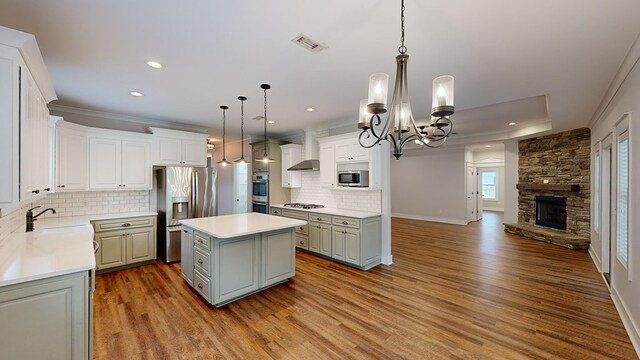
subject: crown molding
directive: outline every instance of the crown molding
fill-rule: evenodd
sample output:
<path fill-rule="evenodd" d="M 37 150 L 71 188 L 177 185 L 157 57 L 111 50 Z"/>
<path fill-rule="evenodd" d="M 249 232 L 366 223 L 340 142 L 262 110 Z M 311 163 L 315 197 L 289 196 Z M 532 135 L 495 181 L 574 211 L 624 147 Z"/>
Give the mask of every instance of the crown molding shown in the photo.
<path fill-rule="evenodd" d="M 50 110 L 64 117 L 64 113 L 93 117 L 126 122 L 142 124 L 151 127 L 156 127 L 182 131 L 202 133 L 207 134 L 209 129 L 207 127 L 170 121 L 160 120 L 114 113 L 102 111 L 85 109 L 63 105 L 55 104 L 49 104 L 48 106 Z"/>
<path fill-rule="evenodd" d="M 609 105 L 618 92 L 623 83 L 640 60 L 640 32 L 627 53 L 604 95 L 601 101 L 589 122 L 589 128 L 593 128 L 602 118 Z"/>

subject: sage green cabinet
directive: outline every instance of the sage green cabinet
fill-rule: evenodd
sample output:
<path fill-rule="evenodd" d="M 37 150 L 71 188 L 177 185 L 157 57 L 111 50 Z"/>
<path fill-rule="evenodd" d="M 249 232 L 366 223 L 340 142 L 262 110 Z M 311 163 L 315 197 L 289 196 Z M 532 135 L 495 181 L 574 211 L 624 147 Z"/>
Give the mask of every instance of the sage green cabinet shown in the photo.
<path fill-rule="evenodd" d="M 194 256 L 194 240 L 193 238 L 194 234 L 192 229 L 182 228 L 181 239 L 181 274 L 184 279 L 189 283 L 189 285 L 193 286 Z"/>
<path fill-rule="evenodd" d="M 334 226 L 333 228 L 332 243 L 332 257 L 336 259 L 357 265 L 360 265 L 360 235 L 359 231 L 347 228 Z"/>
<path fill-rule="evenodd" d="M 155 260 L 157 251 L 156 246 L 156 216 L 141 217 L 114 219 L 95 221 L 92 222 L 95 232 L 94 239 L 99 245 L 96 255 L 96 268 L 101 271 L 151 262 Z"/>
<path fill-rule="evenodd" d="M 105 269 L 113 267 L 122 266 L 127 264 L 127 250 L 126 252 L 127 243 L 126 234 L 124 230 L 114 231 L 99 233 L 95 233 L 94 238 L 99 245 L 96 255 L 96 266 L 98 270 Z"/>
<path fill-rule="evenodd" d="M 309 250 L 315 252 L 322 254 L 322 255 L 331 256 L 332 252 L 331 247 L 331 230 L 332 232 L 331 225 L 323 223 L 315 222 L 309 222 Z"/>
<path fill-rule="evenodd" d="M 92 304 L 90 298 L 92 289 L 89 270 L 77 273 L 0 287 L 0 358 L 6 359 L 90 359 L 91 325 L 90 316 Z"/>
<path fill-rule="evenodd" d="M 220 306 L 287 280 L 295 275 L 295 248 L 296 234 L 294 228 L 222 239 L 213 237 L 182 224 L 183 242 L 186 234 L 193 234 L 192 249 L 193 259 L 190 270 L 193 275 L 193 283 L 189 284 L 204 298 L 210 303 L 216 306 Z M 183 258 L 183 278 L 188 271 L 187 266 Z"/>

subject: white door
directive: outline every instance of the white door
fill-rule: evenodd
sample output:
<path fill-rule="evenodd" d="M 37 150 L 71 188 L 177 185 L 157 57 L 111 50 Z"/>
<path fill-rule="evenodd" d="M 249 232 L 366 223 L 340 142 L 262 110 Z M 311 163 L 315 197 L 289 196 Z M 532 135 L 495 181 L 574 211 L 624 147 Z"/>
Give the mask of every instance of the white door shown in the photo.
<path fill-rule="evenodd" d="M 56 149 L 56 168 L 57 174 L 56 187 L 56 191 L 73 190 L 86 190 L 87 186 L 87 158 L 88 148 L 86 135 L 59 129 L 57 134 Z"/>
<path fill-rule="evenodd" d="M 476 169 L 473 165 L 467 165 L 466 182 L 467 209 L 467 221 L 476 221 L 477 202 L 476 185 L 477 182 Z"/>
<path fill-rule="evenodd" d="M 179 139 L 169 138 L 157 138 L 157 164 L 162 165 L 180 165 L 182 160 L 181 153 L 181 142 Z"/>
<path fill-rule="evenodd" d="M 248 176 L 249 176 L 248 172 L 249 164 L 242 164 L 234 163 L 234 200 L 235 198 L 234 207 L 234 214 L 244 213 L 248 213 L 248 204 L 249 200 L 248 195 L 249 187 Z"/>
<path fill-rule="evenodd" d="M 122 187 L 126 189 L 151 189 L 151 172 L 152 170 L 150 164 L 150 143 L 142 141 L 128 141 L 122 141 Z"/>
<path fill-rule="evenodd" d="M 122 189 L 122 162 L 121 158 L 122 154 L 122 142 L 118 140 L 95 138 L 90 138 L 90 189 Z"/>
<path fill-rule="evenodd" d="M 475 191 L 476 195 L 476 221 L 478 221 L 482 219 L 483 213 L 483 204 L 482 177 L 478 168 L 476 168 L 476 173 L 475 180 L 476 187 Z"/>
<path fill-rule="evenodd" d="M 202 141 L 196 140 L 182 140 L 182 165 L 201 166 L 206 166 L 206 143 Z"/>

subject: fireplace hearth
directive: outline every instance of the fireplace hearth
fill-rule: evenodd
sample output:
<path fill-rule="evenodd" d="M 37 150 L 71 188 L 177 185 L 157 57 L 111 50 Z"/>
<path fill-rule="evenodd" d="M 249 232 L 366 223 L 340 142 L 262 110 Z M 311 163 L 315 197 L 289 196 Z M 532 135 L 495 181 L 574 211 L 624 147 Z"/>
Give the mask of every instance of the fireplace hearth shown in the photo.
<path fill-rule="evenodd" d="M 536 197 L 536 225 L 538 225 L 557 229 L 566 230 L 567 226 L 567 197 L 537 196 Z"/>

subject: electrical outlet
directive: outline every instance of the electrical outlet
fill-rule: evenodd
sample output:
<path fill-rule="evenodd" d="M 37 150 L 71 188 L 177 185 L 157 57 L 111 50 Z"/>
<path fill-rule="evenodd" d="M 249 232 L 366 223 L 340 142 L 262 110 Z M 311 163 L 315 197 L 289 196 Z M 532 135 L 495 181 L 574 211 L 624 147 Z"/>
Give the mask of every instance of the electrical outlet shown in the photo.
<path fill-rule="evenodd" d="M 550 182 L 548 181 L 550 180 L 547 179 L 543 180 L 544 185 L 545 184 L 548 184 Z"/>

